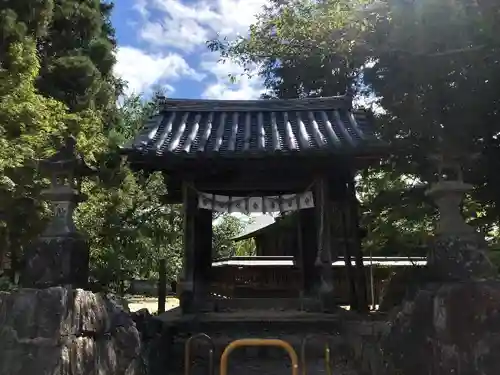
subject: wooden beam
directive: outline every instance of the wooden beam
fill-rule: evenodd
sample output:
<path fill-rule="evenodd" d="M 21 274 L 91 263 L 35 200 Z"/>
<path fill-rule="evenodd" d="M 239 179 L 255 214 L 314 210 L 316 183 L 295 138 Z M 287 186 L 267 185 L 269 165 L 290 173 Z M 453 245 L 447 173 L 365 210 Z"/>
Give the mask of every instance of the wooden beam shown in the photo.
<path fill-rule="evenodd" d="M 183 202 L 183 198 L 182 191 L 176 192 L 178 191 L 174 191 L 159 197 L 160 202 L 166 205 L 173 204 L 182 204 Z"/>
<path fill-rule="evenodd" d="M 229 168 L 216 168 L 209 166 L 202 168 L 193 171 L 187 170 L 179 171 L 175 176 L 164 173 L 165 182 L 168 193 L 164 198 L 165 204 L 179 203 L 182 195 L 182 181 L 190 181 L 197 190 L 214 194 L 236 196 L 246 196 L 250 194 L 257 196 L 279 195 L 302 192 L 309 188 L 317 175 L 323 175 L 328 178 L 333 193 L 338 196 L 337 191 L 341 191 L 341 187 L 335 187 L 345 176 L 351 163 L 347 160 L 342 164 L 338 164 L 333 168 L 326 168 L 320 164 L 308 164 L 306 168 L 297 163 L 289 162 L 285 165 L 276 166 L 271 163 L 266 163 L 257 165 L 246 164 L 241 159 L 239 164 Z"/>
<path fill-rule="evenodd" d="M 196 186 L 198 190 L 215 194 L 227 192 L 233 192 L 242 194 L 247 193 L 261 193 L 264 195 L 270 195 L 270 193 L 292 193 L 304 191 L 314 181 L 312 177 L 308 176 L 297 177 L 293 176 L 285 176 L 279 177 L 261 176 L 250 174 L 248 176 L 227 180 L 220 180 L 215 178 L 205 180 L 197 179 Z"/>
<path fill-rule="evenodd" d="M 321 173 L 346 165 L 346 161 L 353 162 L 360 158 L 361 156 L 325 153 L 309 155 L 305 155 L 300 153 L 289 153 L 264 155 L 260 157 L 250 157 L 243 155 L 240 157 L 230 158 L 226 158 L 222 156 L 216 157 L 203 157 L 203 155 L 194 155 L 191 157 L 177 157 L 174 155 L 168 158 L 155 155 L 128 155 L 128 161 L 134 170 L 143 170 L 162 171 L 168 174 L 179 176 L 184 175 L 197 175 L 225 171 L 237 170 L 264 169 L 274 168 L 277 169 L 284 169 L 288 168 L 292 165 L 298 170 L 309 171 L 313 170 L 317 173 Z M 377 155 L 376 160 L 381 159 Z"/>

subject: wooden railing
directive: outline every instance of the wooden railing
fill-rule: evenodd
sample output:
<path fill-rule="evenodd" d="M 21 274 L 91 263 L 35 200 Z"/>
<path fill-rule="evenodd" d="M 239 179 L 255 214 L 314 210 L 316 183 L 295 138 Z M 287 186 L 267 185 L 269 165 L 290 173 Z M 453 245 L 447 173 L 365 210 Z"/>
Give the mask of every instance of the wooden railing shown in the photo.
<path fill-rule="evenodd" d="M 264 298 L 285 297 L 289 298 L 298 297 L 301 291 L 301 277 L 300 270 L 293 264 L 282 264 L 277 266 L 253 264 L 241 265 L 229 262 L 225 265 L 222 261 L 217 267 L 213 267 L 211 277 L 212 281 L 211 288 L 213 293 L 231 298 L 247 298 L 251 297 Z M 345 267 L 335 266 L 333 271 L 335 296 L 339 304 L 350 304 L 350 287 L 347 277 Z M 383 267 L 373 269 L 373 287 L 375 304 L 379 303 L 381 292 L 385 281 L 391 273 L 391 268 Z M 372 302 L 371 291 L 370 270 L 365 266 L 369 304 Z"/>
<path fill-rule="evenodd" d="M 215 267 L 212 272 L 212 290 L 214 293 L 229 297 L 295 297 L 299 295 L 300 289 L 300 272 L 297 268 L 291 267 L 242 266 L 228 266 Z"/>

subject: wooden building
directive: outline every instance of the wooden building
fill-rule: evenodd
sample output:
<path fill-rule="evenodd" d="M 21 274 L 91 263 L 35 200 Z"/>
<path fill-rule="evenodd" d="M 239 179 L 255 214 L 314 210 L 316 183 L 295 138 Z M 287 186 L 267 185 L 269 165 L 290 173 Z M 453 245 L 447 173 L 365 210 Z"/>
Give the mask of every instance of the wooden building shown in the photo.
<path fill-rule="evenodd" d="M 302 247 L 307 246 L 307 244 L 301 243 L 303 232 L 312 231 L 316 231 L 315 224 L 315 220 L 303 220 L 306 219 L 303 211 L 294 211 L 284 215 L 276 217 L 274 223 L 262 227 L 254 231 L 244 234 L 232 239 L 237 242 L 249 239 L 253 239 L 257 256 L 298 256 Z M 364 237 L 366 230 L 360 229 L 360 238 Z M 348 223 L 342 223 L 343 217 L 341 216 L 337 218 L 342 222 L 336 224 L 341 226 Z M 334 222 L 331 227 L 334 228 Z"/>
<path fill-rule="evenodd" d="M 253 240 L 256 248 L 256 256 L 237 256 L 225 259 L 218 259 L 212 263 L 212 291 L 217 294 L 232 298 L 238 298 L 251 296 L 256 298 L 299 297 L 302 290 L 300 268 L 296 261 L 299 257 L 301 247 L 307 246 L 299 242 L 302 238 L 301 233 L 310 230 L 314 230 L 314 221 L 300 222 L 300 211 L 296 211 L 286 215 L 277 217 L 275 222 L 237 237 L 233 241 Z M 364 256 L 363 260 L 366 283 L 370 304 L 374 306 L 379 304 L 382 290 L 386 282 L 395 271 L 410 267 L 420 267 L 426 264 L 426 257 L 386 256 Z M 340 256 L 332 262 L 333 271 L 334 299 L 340 305 L 349 305 L 351 301 L 349 297 L 350 291 L 349 280 L 346 276 L 345 256 Z M 361 237 L 365 234 L 361 229 Z M 352 266 L 356 264 L 351 260 Z"/>
<path fill-rule="evenodd" d="M 229 298 L 300 298 L 300 270 L 293 256 L 236 256 L 225 259 L 220 259 L 212 263 L 212 290 L 215 294 Z M 364 256 L 363 261 L 366 277 L 366 287 L 368 291 L 370 305 L 374 307 L 379 305 L 384 287 L 394 272 L 403 268 L 422 267 L 428 263 L 426 257 L 377 256 L 371 257 Z M 333 274 L 333 283 L 334 287 L 333 298 L 338 305 L 351 305 L 349 280 L 346 276 L 346 264 L 342 256 L 332 262 Z M 352 267 L 356 263 L 352 261 Z"/>
<path fill-rule="evenodd" d="M 297 286 L 301 294 L 320 301 L 325 311 L 333 300 L 332 260 L 342 256 L 352 261 L 347 262 L 346 275 L 350 282 L 351 306 L 361 310 L 367 309 L 367 295 L 358 221 L 358 204 L 355 194 L 354 175 L 359 168 L 378 160 L 387 147 L 374 136 L 369 113 L 353 110 L 351 96 L 329 98 L 233 101 L 170 99 L 163 101 L 161 110 L 148 121 L 132 142 L 123 149 L 132 167 L 146 171 L 162 171 L 167 177 L 168 203 L 183 203 L 185 215 L 184 255 L 181 302 L 183 313 L 211 309 L 211 265 L 212 210 L 238 211 L 243 212 L 296 210 L 301 222 L 315 222 L 304 230 L 298 230 L 300 247 L 294 256 L 300 276 Z"/>

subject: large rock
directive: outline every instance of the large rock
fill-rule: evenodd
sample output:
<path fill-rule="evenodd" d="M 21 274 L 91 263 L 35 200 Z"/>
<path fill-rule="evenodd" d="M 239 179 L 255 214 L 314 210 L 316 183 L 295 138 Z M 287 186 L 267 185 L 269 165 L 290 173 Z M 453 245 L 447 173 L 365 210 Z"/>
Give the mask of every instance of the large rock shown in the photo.
<path fill-rule="evenodd" d="M 383 289 L 381 295 L 381 302 L 379 308 L 379 312 L 388 312 L 394 308 L 401 305 L 404 300 L 413 299 L 420 288 L 431 280 L 432 275 L 427 267 L 408 267 L 397 270 L 390 276 Z"/>
<path fill-rule="evenodd" d="M 500 320 L 500 281 L 470 281 L 459 283 L 452 283 L 420 290 L 413 300 L 405 302 L 400 310 L 391 319 L 391 329 L 381 342 L 389 366 L 385 374 L 419 375 L 426 374 L 496 375 L 500 372 Z"/>
<path fill-rule="evenodd" d="M 141 375 L 145 373 L 141 358 L 141 343 L 139 334 L 125 307 L 113 298 L 83 290 L 59 287 L 44 289 L 23 289 L 10 293 L 0 293 L 0 375 L 22 375 L 26 374 L 49 375 Z"/>

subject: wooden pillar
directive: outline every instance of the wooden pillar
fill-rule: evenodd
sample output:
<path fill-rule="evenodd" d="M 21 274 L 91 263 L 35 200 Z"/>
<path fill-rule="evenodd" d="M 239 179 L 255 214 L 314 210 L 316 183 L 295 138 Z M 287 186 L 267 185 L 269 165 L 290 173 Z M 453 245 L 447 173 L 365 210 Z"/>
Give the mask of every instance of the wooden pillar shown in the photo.
<path fill-rule="evenodd" d="M 331 224 L 330 220 L 331 216 L 331 206 L 328 191 L 328 179 L 323 176 L 318 178 L 315 187 L 315 200 L 318 246 L 315 264 L 318 269 L 320 277 L 319 296 L 324 310 L 332 310 L 335 304 L 334 295 L 333 275 L 331 249 Z"/>
<path fill-rule="evenodd" d="M 315 266 L 315 262 L 318 246 L 317 244 L 318 238 L 316 231 L 316 209 L 309 208 L 311 209 L 304 209 L 299 211 L 299 215 L 301 216 L 301 231 L 302 235 L 301 237 L 303 257 L 304 287 L 305 294 L 311 294 L 319 283 L 319 279 L 317 274 L 317 270 Z"/>
<path fill-rule="evenodd" d="M 352 253 L 353 252 L 352 245 L 350 225 L 350 219 L 349 210 L 350 206 L 348 202 L 343 202 L 343 204 L 339 205 L 339 209 L 341 212 L 341 222 L 343 233 L 343 239 L 342 243 L 344 260 L 345 264 L 345 273 L 350 293 L 349 300 L 351 309 L 357 311 L 359 306 L 357 286 L 355 272 L 355 270 L 351 263 L 353 258 Z"/>
<path fill-rule="evenodd" d="M 158 313 L 162 313 L 165 312 L 166 302 L 166 297 L 167 293 L 166 288 L 166 280 L 167 282 L 166 273 L 166 259 L 161 259 L 159 263 L 159 267 L 158 272 L 159 272 L 158 285 Z"/>
<path fill-rule="evenodd" d="M 212 227 L 212 210 L 198 209 L 195 221 L 195 234 L 196 232 L 195 243 L 195 286 L 198 290 L 195 290 L 195 296 L 199 304 L 205 304 L 210 293 L 211 279 L 212 257 L 212 236 L 213 232 Z"/>
<path fill-rule="evenodd" d="M 299 269 L 300 273 L 300 288 L 299 293 L 302 298 L 305 293 L 306 289 L 305 280 L 305 261 L 303 244 L 302 235 L 302 227 L 301 210 L 299 209 L 295 214 L 295 227 L 296 231 L 295 236 L 295 241 L 296 247 L 294 256 L 295 256 L 296 263 Z"/>
<path fill-rule="evenodd" d="M 355 270 L 358 301 L 358 310 L 364 312 L 368 311 L 367 281 L 363 261 L 363 257 L 361 239 L 361 233 L 359 223 L 359 203 L 356 194 L 354 176 L 349 179 L 347 186 L 349 195 L 348 201 L 349 205 L 349 210 L 350 226 L 352 230 L 350 236 L 352 240 L 348 242 L 352 243 L 352 247 L 356 265 Z"/>
<path fill-rule="evenodd" d="M 182 275 L 181 284 L 180 305 L 183 313 L 193 313 L 195 310 L 195 297 L 196 247 L 196 230 L 197 200 L 196 192 L 186 183 L 183 183 L 183 191 L 184 231 L 184 247 Z"/>
<path fill-rule="evenodd" d="M 184 219 L 184 251 L 183 274 L 180 301 L 183 313 L 190 313 L 198 311 L 202 309 L 210 292 L 212 253 L 212 211 L 202 209 L 198 209 L 198 198 L 195 190 L 185 183 L 183 187 Z"/>
<path fill-rule="evenodd" d="M 256 256 L 262 256 L 263 254 L 263 237 L 264 236 L 260 235 L 253 238 L 253 239 L 255 246 L 256 251 L 255 252 Z"/>

